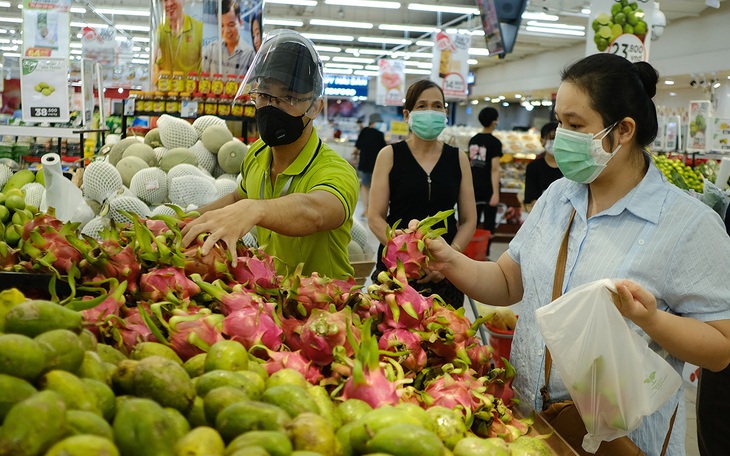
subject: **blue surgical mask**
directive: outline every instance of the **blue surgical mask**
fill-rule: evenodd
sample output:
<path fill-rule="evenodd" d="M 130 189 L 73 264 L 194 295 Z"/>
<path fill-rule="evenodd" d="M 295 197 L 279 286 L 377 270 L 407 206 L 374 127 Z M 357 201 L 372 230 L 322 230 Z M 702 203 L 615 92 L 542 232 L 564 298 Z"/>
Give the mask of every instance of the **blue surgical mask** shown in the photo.
<path fill-rule="evenodd" d="M 615 123 L 594 135 L 565 129 L 558 126 L 553 146 L 553 152 L 559 168 L 565 177 L 578 183 L 592 183 L 606 167 L 608 162 L 621 147 L 620 143 L 611 153 L 603 150 L 602 141 L 618 123 Z"/>
<path fill-rule="evenodd" d="M 444 112 L 429 110 L 420 110 L 410 112 L 408 123 L 409 126 L 415 135 L 426 141 L 431 141 L 436 139 L 444 129 L 446 125 L 446 115 Z"/>

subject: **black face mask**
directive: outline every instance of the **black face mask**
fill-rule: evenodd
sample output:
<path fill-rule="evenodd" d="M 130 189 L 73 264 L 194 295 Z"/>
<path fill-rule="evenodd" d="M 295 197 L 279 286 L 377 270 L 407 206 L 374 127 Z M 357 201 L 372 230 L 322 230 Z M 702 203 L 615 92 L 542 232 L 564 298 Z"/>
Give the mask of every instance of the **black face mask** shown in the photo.
<path fill-rule="evenodd" d="M 301 120 L 304 115 L 298 116 L 294 116 L 287 113 L 274 106 L 265 106 L 256 110 L 255 117 L 258 129 L 262 140 L 269 146 L 279 146 L 291 144 L 300 138 L 307 124 L 303 124 Z"/>

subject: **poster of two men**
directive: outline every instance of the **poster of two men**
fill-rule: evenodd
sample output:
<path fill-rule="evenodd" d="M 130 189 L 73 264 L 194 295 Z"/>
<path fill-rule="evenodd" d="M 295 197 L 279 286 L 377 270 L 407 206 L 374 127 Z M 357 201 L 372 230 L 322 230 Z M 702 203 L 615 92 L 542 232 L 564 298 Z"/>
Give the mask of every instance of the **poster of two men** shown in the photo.
<path fill-rule="evenodd" d="M 180 71 L 186 75 L 191 72 L 201 73 L 245 75 L 261 43 L 262 37 L 262 0 L 152 0 L 152 12 L 151 55 L 153 72 L 152 82 L 156 81 L 160 71 Z"/>

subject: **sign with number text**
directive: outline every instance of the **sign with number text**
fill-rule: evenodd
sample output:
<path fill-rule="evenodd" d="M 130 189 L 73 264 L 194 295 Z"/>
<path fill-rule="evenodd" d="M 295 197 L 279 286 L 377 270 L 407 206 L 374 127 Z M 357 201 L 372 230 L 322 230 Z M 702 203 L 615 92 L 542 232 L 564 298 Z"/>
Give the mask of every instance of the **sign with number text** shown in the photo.
<path fill-rule="evenodd" d="M 655 6 L 653 0 L 592 0 L 591 5 L 591 12 L 589 18 L 589 26 L 586 31 L 586 55 L 604 52 L 618 55 L 632 62 L 648 61 L 651 38 L 651 20 Z"/>
<path fill-rule="evenodd" d="M 68 66 L 68 59 L 39 59 L 21 58 L 21 91 L 22 117 L 24 121 L 37 122 L 67 122 L 69 117 Z"/>

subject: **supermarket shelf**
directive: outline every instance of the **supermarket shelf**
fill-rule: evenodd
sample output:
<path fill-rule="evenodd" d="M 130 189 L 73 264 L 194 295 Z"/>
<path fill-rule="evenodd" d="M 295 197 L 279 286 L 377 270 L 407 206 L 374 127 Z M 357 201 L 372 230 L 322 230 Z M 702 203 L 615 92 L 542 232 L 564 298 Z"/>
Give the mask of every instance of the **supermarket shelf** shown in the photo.
<path fill-rule="evenodd" d="M 171 116 L 180 118 L 181 117 L 180 113 L 161 113 L 157 112 L 135 111 L 134 115 L 125 115 L 121 116 L 121 126 L 122 132 L 121 137 L 124 138 L 127 136 L 127 118 L 130 117 L 143 116 L 158 117 L 164 114 Z M 245 123 L 252 122 L 255 118 L 252 116 L 223 116 L 217 115 L 215 116 L 228 121 L 237 121 Z M 191 120 L 195 119 L 200 116 L 196 116 L 190 117 L 183 117 L 184 119 Z"/>
<path fill-rule="evenodd" d="M 58 142 L 58 152 L 60 156 L 62 152 L 62 139 L 80 138 L 81 147 L 83 147 L 85 134 L 102 133 L 101 138 L 101 144 L 104 145 L 105 139 L 105 134 L 110 129 L 86 129 L 55 127 L 46 127 L 28 126 L 0 125 L 0 136 L 31 137 L 37 138 L 38 137 L 57 138 Z"/>

